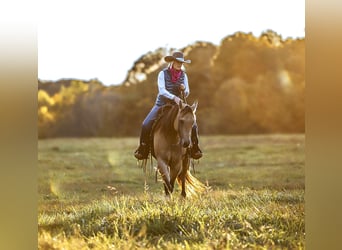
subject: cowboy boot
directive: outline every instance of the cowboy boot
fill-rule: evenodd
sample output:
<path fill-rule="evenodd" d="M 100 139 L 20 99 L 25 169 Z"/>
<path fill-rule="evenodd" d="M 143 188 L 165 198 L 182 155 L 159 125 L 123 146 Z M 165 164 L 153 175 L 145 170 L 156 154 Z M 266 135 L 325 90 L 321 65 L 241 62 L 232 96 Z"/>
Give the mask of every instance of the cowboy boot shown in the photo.
<path fill-rule="evenodd" d="M 134 156 L 139 160 L 147 159 L 148 158 L 149 148 L 147 144 L 145 143 L 140 143 L 139 147 L 138 147 L 134 153 Z"/>
<path fill-rule="evenodd" d="M 149 150 L 149 132 L 149 128 L 143 127 L 141 133 L 140 140 L 140 144 L 139 146 L 134 153 L 134 156 L 139 160 L 146 159 L 148 158 Z"/>
<path fill-rule="evenodd" d="M 203 154 L 199 147 L 198 135 L 198 131 L 197 126 L 198 125 L 193 126 L 191 136 L 192 143 L 191 152 L 191 158 L 196 159 L 196 160 L 201 158 Z"/>

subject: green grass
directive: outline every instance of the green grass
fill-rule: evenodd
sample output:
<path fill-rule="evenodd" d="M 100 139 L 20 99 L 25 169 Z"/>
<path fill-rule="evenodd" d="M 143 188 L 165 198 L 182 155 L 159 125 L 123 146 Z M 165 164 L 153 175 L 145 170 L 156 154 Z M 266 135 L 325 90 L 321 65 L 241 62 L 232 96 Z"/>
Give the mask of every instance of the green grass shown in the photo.
<path fill-rule="evenodd" d="M 211 190 L 196 197 L 184 200 L 180 198 L 180 189 L 177 187 L 171 199 L 165 199 L 161 181 L 155 182 L 154 172 L 145 175 L 132 155 L 137 145 L 137 138 L 50 139 L 38 141 L 38 191 L 39 195 L 38 214 L 38 239 L 39 249 L 220 249 L 305 249 L 304 203 L 305 179 L 304 173 L 305 157 L 305 135 L 263 135 L 261 136 L 201 136 L 201 146 L 205 156 L 195 166 L 194 177 L 211 186 Z M 144 189 L 145 178 L 148 184 L 148 189 Z M 157 166 L 154 159 L 152 168 Z"/>

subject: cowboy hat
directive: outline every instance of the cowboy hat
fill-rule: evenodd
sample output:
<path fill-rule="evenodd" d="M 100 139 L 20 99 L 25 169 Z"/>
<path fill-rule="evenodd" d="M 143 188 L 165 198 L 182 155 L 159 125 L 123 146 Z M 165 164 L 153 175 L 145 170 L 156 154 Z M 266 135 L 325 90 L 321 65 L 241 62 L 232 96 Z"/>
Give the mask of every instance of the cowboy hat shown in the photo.
<path fill-rule="evenodd" d="M 182 52 L 178 51 L 174 52 L 173 52 L 172 56 L 165 56 L 164 59 L 166 62 L 171 62 L 175 60 L 183 63 L 191 63 L 191 60 L 184 60 L 184 56 Z"/>

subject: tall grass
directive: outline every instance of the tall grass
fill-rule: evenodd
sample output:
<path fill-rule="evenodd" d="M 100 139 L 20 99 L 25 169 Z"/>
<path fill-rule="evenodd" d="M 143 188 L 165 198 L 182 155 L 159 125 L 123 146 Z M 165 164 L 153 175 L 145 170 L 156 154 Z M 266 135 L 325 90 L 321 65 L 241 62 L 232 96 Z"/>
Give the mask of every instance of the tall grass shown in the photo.
<path fill-rule="evenodd" d="M 163 193 L 162 182 L 154 182 L 154 175 L 146 176 L 149 190 L 144 189 L 145 176 L 132 157 L 132 153 L 136 145 L 136 138 L 110 139 L 54 139 L 39 141 L 39 192 L 38 239 L 39 249 L 245 249 L 303 249 L 305 245 L 304 200 L 304 186 L 305 140 L 303 135 L 269 135 L 267 136 L 213 136 L 201 138 L 201 145 L 205 155 L 195 169 L 195 177 L 211 186 L 211 190 L 194 198 L 181 199 L 178 186 L 170 199 L 166 199 Z"/>

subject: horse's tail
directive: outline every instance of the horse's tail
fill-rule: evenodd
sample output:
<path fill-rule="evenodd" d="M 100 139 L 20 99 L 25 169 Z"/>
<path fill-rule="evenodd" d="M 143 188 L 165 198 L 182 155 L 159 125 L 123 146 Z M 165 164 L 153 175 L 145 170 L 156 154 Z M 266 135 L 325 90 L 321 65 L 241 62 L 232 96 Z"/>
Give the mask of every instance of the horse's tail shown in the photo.
<path fill-rule="evenodd" d="M 185 177 L 185 191 L 188 197 L 195 196 L 200 193 L 202 193 L 207 190 L 208 190 L 209 187 L 208 187 L 191 174 L 192 173 L 188 170 Z M 178 185 L 179 184 L 181 187 L 181 179 L 179 175 L 177 178 Z"/>

